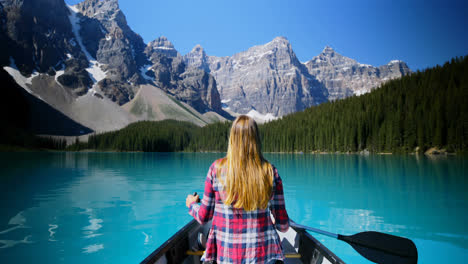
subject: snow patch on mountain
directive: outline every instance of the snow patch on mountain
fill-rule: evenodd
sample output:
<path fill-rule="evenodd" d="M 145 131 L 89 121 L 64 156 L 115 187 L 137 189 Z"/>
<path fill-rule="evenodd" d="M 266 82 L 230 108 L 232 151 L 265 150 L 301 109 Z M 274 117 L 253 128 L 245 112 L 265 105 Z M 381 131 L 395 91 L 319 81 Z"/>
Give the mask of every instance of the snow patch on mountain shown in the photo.
<path fill-rule="evenodd" d="M 56 72 L 55 76 L 55 80 L 57 83 L 58 84 L 61 86 L 62 86 L 58 80 L 59 77 L 65 73 L 65 68 L 62 64 L 62 69 L 57 71 Z"/>
<path fill-rule="evenodd" d="M 101 69 L 99 64 L 96 59 L 93 58 L 87 50 L 83 43 L 82 39 L 80 35 L 80 20 L 77 14 L 79 13 L 78 9 L 74 6 L 67 5 L 70 11 L 69 19 L 72 26 L 72 30 L 79 45 L 81 49 L 84 53 L 88 60 L 90 64 L 86 70 L 90 75 L 91 78 L 95 84 L 97 83 L 106 77 L 106 73 Z"/>
<path fill-rule="evenodd" d="M 151 64 L 146 64 L 148 65 L 145 65 L 140 68 L 140 72 L 142 76 L 144 79 L 149 81 L 154 82 L 155 80 L 154 78 L 147 75 L 146 74 L 147 71 L 151 70 L 152 66 Z"/>
<path fill-rule="evenodd" d="M 263 123 L 278 119 L 279 118 L 270 113 L 264 114 L 262 114 L 258 112 L 254 109 L 251 109 L 246 115 L 252 118 L 257 122 L 259 123 Z"/>
<path fill-rule="evenodd" d="M 174 50 L 174 48 L 168 47 L 160 46 L 158 47 L 154 47 L 154 49 L 171 50 Z"/>

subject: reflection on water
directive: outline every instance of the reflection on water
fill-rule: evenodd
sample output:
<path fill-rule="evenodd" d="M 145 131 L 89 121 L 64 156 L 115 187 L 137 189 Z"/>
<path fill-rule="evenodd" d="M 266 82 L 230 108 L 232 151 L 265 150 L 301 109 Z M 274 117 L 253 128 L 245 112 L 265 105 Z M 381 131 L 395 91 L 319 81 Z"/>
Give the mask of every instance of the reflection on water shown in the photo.
<path fill-rule="evenodd" d="M 0 247 L 11 249 L 0 251 L 0 257 L 11 263 L 24 263 L 39 258 L 48 263 L 112 262 L 121 263 L 133 263 L 142 259 L 190 219 L 186 211 L 184 201 L 186 194 L 200 188 L 210 163 L 220 155 L 205 155 L 202 159 L 193 154 L 98 153 L 28 153 L 24 154 L 10 153 L 1 157 L 2 178 L 0 193 L 3 214 L 0 219 Z M 35 241 L 27 247 L 19 247 L 18 243 L 29 243 Z M 16 232 L 20 229 L 25 229 L 27 224 L 27 231 Z"/>
<path fill-rule="evenodd" d="M 57 232 L 55 231 L 58 227 L 58 225 L 54 224 L 49 224 L 49 227 L 51 228 L 48 229 L 49 233 L 49 241 L 53 242 L 56 241 L 54 235 Z"/>
<path fill-rule="evenodd" d="M 26 220 L 24 216 L 21 214 L 24 212 L 19 212 L 18 214 L 9 220 L 8 225 L 10 227 L 2 231 L 0 231 L 0 235 L 8 234 L 9 233 L 16 230 L 16 229 L 27 228 L 31 228 L 25 225 Z M 16 240 L 7 239 L 5 240 L 0 240 L 0 249 L 3 248 L 7 248 L 15 246 L 21 244 L 29 244 L 34 242 L 30 240 L 31 236 L 32 235 L 26 235 L 24 238 L 20 238 Z M 23 234 L 21 237 L 25 236 Z"/>
<path fill-rule="evenodd" d="M 102 244 L 92 244 L 94 245 L 90 245 L 84 248 L 83 249 L 83 253 L 89 254 L 90 253 L 96 252 L 102 249 L 104 249 L 104 245 Z"/>
<path fill-rule="evenodd" d="M 0 217 L 0 257 L 10 263 L 24 263 L 40 259 L 48 263 L 71 263 L 92 262 L 135 263 L 142 259 L 190 220 L 185 207 L 185 195 L 195 191 L 202 193 L 204 180 L 210 163 L 224 154 L 158 153 L 10 153 L 1 155 L 0 202 L 2 210 Z M 437 263 L 442 258 L 434 255 L 450 255 L 455 261 L 468 257 L 468 230 L 466 226 L 468 202 L 465 192 L 468 186 L 466 159 L 454 157 L 433 160 L 425 157 L 405 156 L 311 155 L 266 154 L 267 159 L 274 163 L 283 179 L 287 209 L 292 219 L 299 223 L 341 234 L 352 234 L 363 231 L 375 230 L 407 237 L 415 241 L 419 251 L 421 263 Z M 316 235 L 322 242 L 349 263 L 367 263 L 352 248 L 341 242 Z M 437 245 L 438 251 L 431 251 Z"/>

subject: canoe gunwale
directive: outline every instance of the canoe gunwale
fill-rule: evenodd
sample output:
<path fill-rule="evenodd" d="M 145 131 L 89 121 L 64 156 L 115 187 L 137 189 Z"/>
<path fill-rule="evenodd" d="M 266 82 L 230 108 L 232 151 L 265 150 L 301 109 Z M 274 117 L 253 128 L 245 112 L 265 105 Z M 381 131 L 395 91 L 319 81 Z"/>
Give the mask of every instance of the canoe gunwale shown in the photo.
<path fill-rule="evenodd" d="M 199 225 L 197 221 L 193 219 L 187 224 L 178 231 L 159 247 L 155 250 L 139 264 L 144 264 L 155 263 L 158 259 L 162 257 L 170 250 L 176 245 L 181 242 L 185 239 L 187 239 L 189 231 L 191 231 L 195 226 Z"/>
<path fill-rule="evenodd" d="M 201 227 L 196 220 L 192 220 L 184 226 L 142 261 L 140 264 L 153 264 L 158 262 L 162 258 L 167 257 L 167 253 L 173 253 L 172 254 L 180 252 L 184 254 L 189 248 L 188 242 L 190 233 L 195 229 L 199 229 L 196 227 Z M 331 251 L 314 237 L 309 233 L 305 230 L 295 225 L 294 221 L 290 221 L 290 226 L 301 237 L 301 241 L 308 241 L 312 244 L 314 249 L 318 251 L 317 252 L 332 263 L 343 264 L 346 263 L 338 257 Z M 185 246 L 182 245 L 183 248 L 179 248 L 177 252 L 169 252 L 176 247 L 181 247 L 181 244 L 185 242 L 188 244 Z M 169 260 L 170 263 L 178 261 L 174 261 L 182 256 L 172 256 L 174 259 Z M 308 260 L 303 263 L 309 263 L 311 259 L 304 259 L 307 257 L 302 255 L 301 259 Z"/>
<path fill-rule="evenodd" d="M 337 256 L 324 245 L 313 236 L 305 230 L 304 229 L 299 227 L 292 221 L 290 221 L 290 227 L 292 227 L 296 232 L 302 236 L 305 236 L 307 239 L 312 241 L 312 242 L 315 246 L 316 250 L 327 259 L 332 260 L 332 263 L 343 264 L 345 264 L 345 262 Z"/>

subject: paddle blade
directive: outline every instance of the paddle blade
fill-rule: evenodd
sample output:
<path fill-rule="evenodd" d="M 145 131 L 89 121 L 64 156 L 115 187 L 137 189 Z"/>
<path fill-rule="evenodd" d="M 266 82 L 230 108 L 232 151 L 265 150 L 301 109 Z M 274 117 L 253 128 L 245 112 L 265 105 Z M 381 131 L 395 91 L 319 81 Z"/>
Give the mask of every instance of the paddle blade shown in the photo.
<path fill-rule="evenodd" d="M 346 242 L 351 245 L 354 249 L 364 257 L 373 262 L 382 264 L 393 263 L 412 264 L 416 264 L 418 258 L 417 249 L 414 243 L 410 240 L 406 238 L 378 232 L 369 231 L 367 232 L 363 232 L 350 236 L 338 235 L 338 239 Z"/>

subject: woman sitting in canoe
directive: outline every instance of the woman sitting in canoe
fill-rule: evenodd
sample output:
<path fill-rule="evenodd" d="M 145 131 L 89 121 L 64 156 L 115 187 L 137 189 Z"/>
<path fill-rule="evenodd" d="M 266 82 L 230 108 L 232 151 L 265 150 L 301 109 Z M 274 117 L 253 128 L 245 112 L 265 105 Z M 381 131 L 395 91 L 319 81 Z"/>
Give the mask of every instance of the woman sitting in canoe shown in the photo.
<path fill-rule="evenodd" d="M 289 227 L 289 218 L 285 208 L 282 181 L 275 167 L 264 158 L 261 152 L 261 145 L 257 125 L 253 119 L 242 114 L 234 121 L 230 131 L 229 144 L 226 157 L 215 161 L 210 167 L 205 183 L 204 195 L 201 204 L 197 203 L 199 196 L 188 195 L 186 201 L 189 212 L 199 223 L 203 224 L 213 219 L 212 226 L 208 236 L 205 252 L 201 261 L 221 263 L 273 263 L 284 260 L 281 244 L 276 228 L 285 233 Z M 272 220 L 270 212 L 274 218 Z"/>

